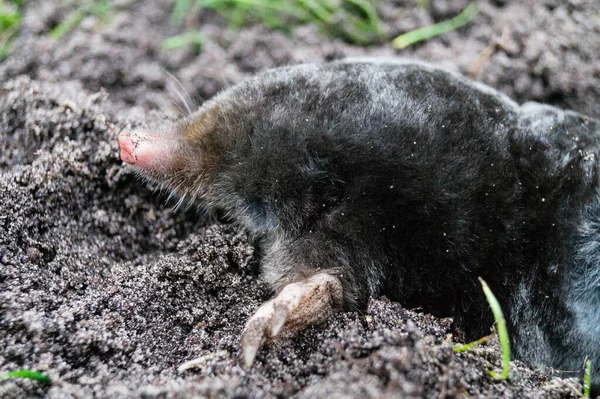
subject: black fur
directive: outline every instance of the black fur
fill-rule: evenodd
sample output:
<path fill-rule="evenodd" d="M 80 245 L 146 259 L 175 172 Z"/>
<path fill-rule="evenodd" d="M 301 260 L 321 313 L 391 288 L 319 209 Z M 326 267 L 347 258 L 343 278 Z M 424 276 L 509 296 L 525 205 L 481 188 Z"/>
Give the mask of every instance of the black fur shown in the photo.
<path fill-rule="evenodd" d="M 598 161 L 600 122 L 575 113 L 533 103 L 520 106 L 492 89 L 443 70 L 417 63 L 357 61 L 274 69 L 230 89 L 210 101 L 179 128 L 187 143 L 186 154 L 206 158 L 202 179 L 187 179 L 178 190 L 200 195 L 209 207 L 218 207 L 261 240 L 265 255 L 262 266 L 264 277 L 277 288 L 310 275 L 317 270 L 330 270 L 342 279 L 347 308 L 362 308 L 370 295 L 384 294 L 408 306 L 419 306 L 441 316 L 453 316 L 471 339 L 488 332 L 493 320 L 476 277 L 486 279 L 506 312 L 515 356 L 534 366 L 581 371 L 586 355 L 592 359 L 596 386 L 600 381 L 600 201 L 598 194 Z M 198 141 L 198 125 L 204 129 Z"/>

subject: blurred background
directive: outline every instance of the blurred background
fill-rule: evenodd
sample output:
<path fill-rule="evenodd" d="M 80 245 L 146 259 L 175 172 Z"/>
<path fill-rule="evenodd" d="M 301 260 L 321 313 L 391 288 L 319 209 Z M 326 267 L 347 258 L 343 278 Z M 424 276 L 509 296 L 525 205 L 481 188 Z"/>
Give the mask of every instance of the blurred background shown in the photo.
<path fill-rule="evenodd" d="M 494 0 L 474 2 L 470 0 L 163 0 L 153 1 L 116 0 L 86 1 L 48 1 L 2 0 L 0 4 L 0 75 L 1 82 L 23 73 L 35 79 L 80 81 L 90 92 L 105 88 L 113 100 L 150 109 L 163 106 L 170 79 L 165 71 L 175 76 L 198 105 L 223 88 L 265 68 L 300 62 L 319 62 L 351 56 L 414 57 L 453 69 L 499 89 L 520 101 L 535 100 L 570 108 L 598 117 L 600 110 L 597 99 L 600 92 L 600 2 L 596 0 L 538 0 L 526 1 Z"/>

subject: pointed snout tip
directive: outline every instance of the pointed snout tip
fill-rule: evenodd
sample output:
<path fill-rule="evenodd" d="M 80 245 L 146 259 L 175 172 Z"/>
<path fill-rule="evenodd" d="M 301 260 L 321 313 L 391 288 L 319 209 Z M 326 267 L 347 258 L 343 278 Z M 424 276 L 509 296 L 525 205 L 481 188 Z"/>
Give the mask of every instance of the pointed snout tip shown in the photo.
<path fill-rule="evenodd" d="M 131 131 L 125 130 L 119 134 L 118 139 L 120 150 L 120 156 L 122 161 L 129 164 L 135 164 L 136 158 L 134 154 L 135 146 L 131 137 Z"/>

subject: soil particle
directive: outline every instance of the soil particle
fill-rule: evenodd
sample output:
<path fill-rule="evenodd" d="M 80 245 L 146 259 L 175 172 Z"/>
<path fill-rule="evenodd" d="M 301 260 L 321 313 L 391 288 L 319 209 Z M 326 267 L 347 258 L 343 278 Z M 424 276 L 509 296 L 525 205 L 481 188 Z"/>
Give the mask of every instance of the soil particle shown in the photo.
<path fill-rule="evenodd" d="M 289 36 L 255 25 L 234 33 L 215 13 L 205 13 L 179 27 L 168 23 L 174 2 L 114 2 L 109 21 L 89 15 L 80 26 L 57 41 L 48 35 L 79 3 L 30 2 L 25 11 L 24 25 L 10 57 L 0 64 L 0 371 L 28 368 L 48 372 L 54 383 L 49 387 L 30 380 L 0 381 L 0 397 L 108 398 L 115 397 L 173 398 L 194 397 L 437 397 L 569 398 L 582 388 L 578 379 L 552 379 L 515 361 L 509 381 L 495 381 L 488 373 L 502 365 L 497 339 L 462 354 L 453 354 L 452 343 L 461 340 L 450 321 L 406 309 L 384 298 L 373 298 L 366 313 L 340 313 L 323 326 L 312 327 L 293 339 L 273 342 L 259 352 L 255 365 L 247 371 L 238 364 L 239 336 L 246 320 L 272 293 L 259 279 L 254 248 L 244 233 L 192 210 L 174 210 L 164 195 L 152 192 L 119 160 L 116 136 L 123 128 L 168 123 L 176 117 L 177 95 L 168 93 L 173 84 L 165 70 L 174 74 L 198 104 L 232 84 L 265 68 L 303 61 L 322 61 L 358 55 L 415 57 L 469 74 L 521 101 L 539 100 L 600 117 L 600 23 L 600 3 L 595 1 L 485 2 L 471 25 L 398 53 L 385 43 L 363 49 L 322 35 L 313 27 L 301 27 Z M 380 5 L 388 37 L 456 15 L 468 2 L 431 2 L 431 8 L 416 8 L 412 1 L 385 1 Z M 200 52 L 185 47 L 171 52 L 160 49 L 164 40 L 186 29 L 200 29 L 207 38 Z M 177 371 L 180 365 L 197 358 L 187 370 Z"/>

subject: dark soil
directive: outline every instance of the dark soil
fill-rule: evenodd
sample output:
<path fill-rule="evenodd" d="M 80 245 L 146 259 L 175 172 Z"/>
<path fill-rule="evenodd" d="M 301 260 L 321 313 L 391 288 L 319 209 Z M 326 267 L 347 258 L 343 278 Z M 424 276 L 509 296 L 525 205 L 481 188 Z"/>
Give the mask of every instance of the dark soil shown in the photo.
<path fill-rule="evenodd" d="M 494 381 L 488 371 L 500 367 L 501 353 L 496 339 L 467 353 L 453 354 L 452 343 L 461 340 L 448 319 L 439 319 L 407 309 L 384 298 L 372 299 L 366 314 L 340 313 L 324 326 L 312 327 L 294 339 L 272 343 L 260 351 L 253 369 L 245 370 L 238 365 L 240 334 L 246 320 L 272 293 L 259 279 L 254 250 L 244 233 L 191 210 L 173 210 L 165 195 L 150 192 L 119 159 L 116 136 L 125 127 L 167 123 L 176 118 L 169 92 L 174 83 L 165 70 L 176 76 L 198 104 L 223 88 L 265 68 L 304 61 L 324 61 L 353 55 L 415 57 L 471 75 L 521 101 L 540 100 L 600 118 L 600 4 L 597 0 L 493 1 L 483 4 L 481 13 L 467 27 L 397 53 L 387 43 L 362 48 L 323 36 L 314 27 L 301 27 L 291 37 L 259 26 L 232 32 L 217 14 L 190 15 L 183 28 L 169 25 L 173 1 L 114 1 L 111 18 L 86 17 L 79 27 L 56 42 L 47 36 L 77 5 L 59 0 L 30 3 L 12 54 L 0 66 L 0 372 L 26 368 L 47 372 L 54 382 L 49 387 L 32 380 L 0 381 L 0 397 L 125 397 L 164 398 L 203 397 L 459 397 L 554 398 L 577 397 L 582 388 L 575 373 L 572 379 L 552 378 L 515 361 L 509 381 Z M 432 1 L 429 9 L 417 8 L 413 1 L 389 0 L 380 5 L 390 39 L 399 33 L 456 15 L 468 1 Z M 207 40 L 199 53 L 191 47 L 168 51 L 161 50 L 162 41 L 189 28 L 200 28 Z M 178 371 L 179 365 L 200 356 L 193 369 Z"/>

